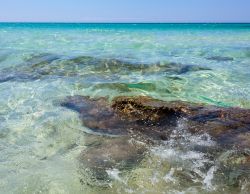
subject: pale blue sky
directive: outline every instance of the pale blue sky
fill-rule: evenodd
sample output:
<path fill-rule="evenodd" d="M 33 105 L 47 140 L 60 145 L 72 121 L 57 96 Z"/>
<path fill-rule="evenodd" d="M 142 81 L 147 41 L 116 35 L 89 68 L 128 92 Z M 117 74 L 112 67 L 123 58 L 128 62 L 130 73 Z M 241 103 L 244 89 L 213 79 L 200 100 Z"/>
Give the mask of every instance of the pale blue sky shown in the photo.
<path fill-rule="evenodd" d="M 43 22 L 250 22 L 250 0 L 0 0 L 0 21 L 30 21 L 34 22 L 38 21 Z"/>

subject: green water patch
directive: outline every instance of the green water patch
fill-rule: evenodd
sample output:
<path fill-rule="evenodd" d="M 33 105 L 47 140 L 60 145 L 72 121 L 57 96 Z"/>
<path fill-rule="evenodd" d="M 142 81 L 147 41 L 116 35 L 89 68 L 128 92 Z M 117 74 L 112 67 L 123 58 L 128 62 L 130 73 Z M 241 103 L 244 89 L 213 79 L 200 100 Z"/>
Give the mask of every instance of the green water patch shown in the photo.
<path fill-rule="evenodd" d="M 151 91 L 155 91 L 156 89 L 156 85 L 153 83 L 146 83 L 141 82 L 137 83 L 103 83 L 97 84 L 94 86 L 93 87 L 94 90 L 104 89 L 117 90 L 120 92 L 131 92 L 133 90 L 138 90 Z"/>
<path fill-rule="evenodd" d="M 4 53 L 0 53 L 0 63 L 4 61 L 8 58 L 8 54 Z"/>
<path fill-rule="evenodd" d="M 208 103 L 208 104 L 212 104 L 217 106 L 226 107 L 231 107 L 233 104 L 223 102 L 219 101 L 216 100 L 205 96 L 200 96 L 199 98 L 203 100 L 201 101 Z"/>
<path fill-rule="evenodd" d="M 250 58 L 250 48 L 247 48 L 245 51 L 245 57 Z"/>

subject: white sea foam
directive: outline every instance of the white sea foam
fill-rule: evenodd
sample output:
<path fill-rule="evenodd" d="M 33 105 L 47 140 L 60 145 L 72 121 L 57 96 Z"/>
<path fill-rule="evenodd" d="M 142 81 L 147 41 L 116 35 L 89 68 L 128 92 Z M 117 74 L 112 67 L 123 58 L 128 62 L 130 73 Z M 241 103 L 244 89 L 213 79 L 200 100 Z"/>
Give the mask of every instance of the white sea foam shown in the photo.
<path fill-rule="evenodd" d="M 176 183 L 176 180 L 173 175 L 174 175 L 175 169 L 173 168 L 171 168 L 170 172 L 163 177 L 163 179 L 167 182 L 171 182 Z"/>
<path fill-rule="evenodd" d="M 117 169 L 109 169 L 105 171 L 107 172 L 107 174 L 113 179 L 117 181 L 123 182 L 123 181 L 120 176 L 119 177 L 120 171 Z"/>
<path fill-rule="evenodd" d="M 212 181 L 214 177 L 214 173 L 216 172 L 217 168 L 216 166 L 212 166 L 208 171 L 203 181 L 204 185 L 205 185 L 206 189 L 213 190 L 216 188 L 214 187 Z"/>

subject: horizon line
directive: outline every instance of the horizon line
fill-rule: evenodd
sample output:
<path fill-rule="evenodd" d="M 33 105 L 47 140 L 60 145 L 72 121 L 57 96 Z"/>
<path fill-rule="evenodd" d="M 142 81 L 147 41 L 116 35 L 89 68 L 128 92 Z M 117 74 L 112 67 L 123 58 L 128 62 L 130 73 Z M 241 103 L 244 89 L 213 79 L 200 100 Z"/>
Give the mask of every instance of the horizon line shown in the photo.
<path fill-rule="evenodd" d="M 178 21 L 173 22 L 161 21 L 157 22 L 151 21 L 0 21 L 0 23 L 36 23 L 57 24 L 97 24 L 250 24 L 250 21 L 246 22 L 242 21 L 243 22 L 227 21 L 210 21 L 212 22 L 206 21 L 186 21 L 182 21 L 178 22 Z"/>

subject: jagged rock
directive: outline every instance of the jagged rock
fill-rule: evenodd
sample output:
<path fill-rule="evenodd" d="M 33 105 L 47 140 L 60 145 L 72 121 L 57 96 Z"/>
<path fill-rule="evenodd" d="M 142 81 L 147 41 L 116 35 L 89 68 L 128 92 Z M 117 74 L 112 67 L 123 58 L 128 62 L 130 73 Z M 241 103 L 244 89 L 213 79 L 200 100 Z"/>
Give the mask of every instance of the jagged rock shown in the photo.
<path fill-rule="evenodd" d="M 121 135 L 138 134 L 149 137 L 152 139 L 158 140 L 167 138 L 167 133 L 176 126 L 177 122 L 180 118 L 186 118 L 186 128 L 193 133 L 202 133 L 206 132 L 216 139 L 219 143 L 227 145 L 244 146 L 242 147 L 250 146 L 249 142 L 250 124 L 250 110 L 238 108 L 226 108 L 190 103 L 179 101 L 166 102 L 142 96 L 138 97 L 118 97 L 113 99 L 110 104 L 106 98 L 95 99 L 91 99 L 87 97 L 79 96 L 75 96 L 71 97 L 68 97 L 61 105 L 79 112 L 84 125 L 96 132 L 106 134 Z"/>

